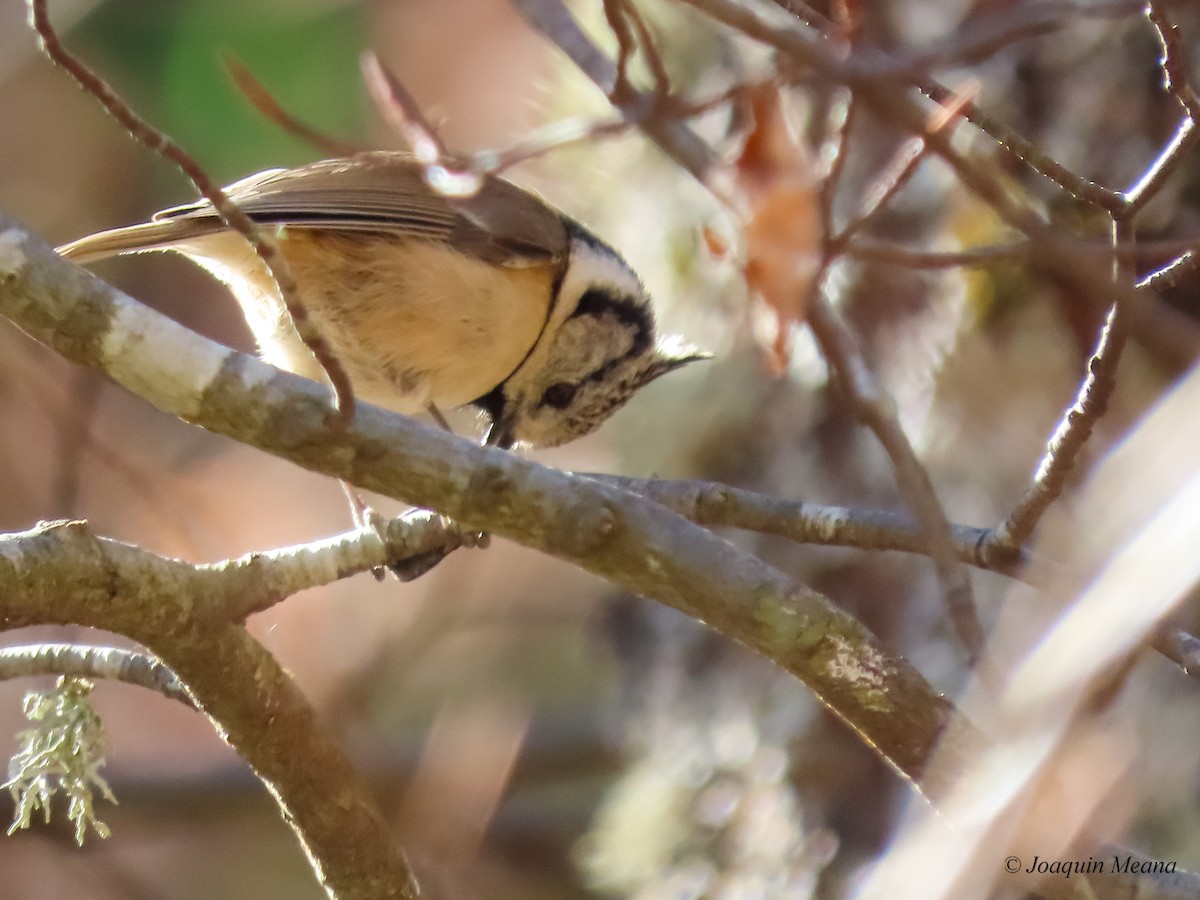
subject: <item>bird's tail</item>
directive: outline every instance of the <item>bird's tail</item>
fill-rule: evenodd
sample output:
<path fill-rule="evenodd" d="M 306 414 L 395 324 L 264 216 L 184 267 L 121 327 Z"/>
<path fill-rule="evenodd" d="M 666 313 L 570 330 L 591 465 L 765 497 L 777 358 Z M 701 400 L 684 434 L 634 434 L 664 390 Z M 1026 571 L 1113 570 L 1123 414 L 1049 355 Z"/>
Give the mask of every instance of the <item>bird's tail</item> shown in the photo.
<path fill-rule="evenodd" d="M 188 220 L 163 220 L 150 222 L 99 232 L 58 247 L 57 251 L 61 256 L 79 263 L 87 263 L 121 254 L 163 249 L 197 234 L 197 222 Z"/>

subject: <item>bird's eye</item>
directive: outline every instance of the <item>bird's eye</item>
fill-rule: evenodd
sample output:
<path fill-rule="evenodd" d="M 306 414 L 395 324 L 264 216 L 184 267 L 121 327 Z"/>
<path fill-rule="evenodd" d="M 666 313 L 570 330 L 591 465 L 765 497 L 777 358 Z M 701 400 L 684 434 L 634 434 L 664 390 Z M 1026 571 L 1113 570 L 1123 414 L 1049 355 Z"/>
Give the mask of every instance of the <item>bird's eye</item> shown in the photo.
<path fill-rule="evenodd" d="M 557 382 L 546 389 L 541 398 L 540 404 L 561 410 L 570 405 L 576 393 L 578 385 L 567 382 Z"/>

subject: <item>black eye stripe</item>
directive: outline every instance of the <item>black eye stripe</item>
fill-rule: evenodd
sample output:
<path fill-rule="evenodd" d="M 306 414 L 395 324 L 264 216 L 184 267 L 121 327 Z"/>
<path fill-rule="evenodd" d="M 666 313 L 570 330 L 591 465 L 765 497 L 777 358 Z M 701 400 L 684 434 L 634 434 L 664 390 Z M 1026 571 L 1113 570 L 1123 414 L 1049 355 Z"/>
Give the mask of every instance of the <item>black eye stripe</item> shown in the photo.
<path fill-rule="evenodd" d="M 633 335 L 632 345 L 627 355 L 636 356 L 644 352 L 653 341 L 654 327 L 653 318 L 648 306 L 629 299 L 611 290 L 603 288 L 591 288 L 582 295 L 571 317 L 591 316 L 598 319 L 607 314 L 614 316 L 620 323 L 630 328 Z"/>

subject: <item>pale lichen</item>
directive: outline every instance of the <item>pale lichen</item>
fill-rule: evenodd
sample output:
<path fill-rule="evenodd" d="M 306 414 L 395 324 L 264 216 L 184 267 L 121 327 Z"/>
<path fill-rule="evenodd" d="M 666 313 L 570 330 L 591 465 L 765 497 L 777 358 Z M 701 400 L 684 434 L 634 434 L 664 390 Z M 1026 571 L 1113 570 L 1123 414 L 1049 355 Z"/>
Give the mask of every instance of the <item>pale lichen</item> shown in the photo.
<path fill-rule="evenodd" d="M 109 835 L 109 828 L 94 815 L 92 789 L 97 788 L 105 798 L 115 804 L 116 800 L 99 770 L 104 764 L 105 737 L 99 717 L 89 702 L 93 684 L 83 678 L 60 676 L 51 691 L 27 693 L 23 705 L 24 714 L 35 726 L 17 735 L 22 747 L 10 760 L 8 781 L 0 786 L 10 791 L 16 808 L 9 834 L 30 826 L 33 814 L 41 809 L 45 823 L 50 822 L 51 800 L 61 790 L 68 799 L 67 817 L 74 823 L 76 840 L 81 846 L 89 828 L 102 838 Z"/>
<path fill-rule="evenodd" d="M 894 668 L 876 648 L 865 642 L 852 642 L 837 634 L 825 635 L 824 647 L 826 672 L 838 681 L 848 682 L 865 707 L 885 712 L 890 706 L 887 693 L 887 682 L 896 674 Z"/>

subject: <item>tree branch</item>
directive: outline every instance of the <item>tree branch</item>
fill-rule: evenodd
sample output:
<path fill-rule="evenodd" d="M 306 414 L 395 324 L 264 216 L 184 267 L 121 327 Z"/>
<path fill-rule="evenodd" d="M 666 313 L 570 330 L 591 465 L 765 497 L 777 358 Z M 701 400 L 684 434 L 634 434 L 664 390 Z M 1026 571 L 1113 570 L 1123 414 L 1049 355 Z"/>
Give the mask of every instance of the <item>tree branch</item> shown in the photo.
<path fill-rule="evenodd" d="M 0 537 L 0 627 L 8 629 L 44 624 L 80 624 L 126 635 L 149 649 L 178 676 L 198 708 L 208 716 L 220 735 L 249 763 L 275 797 L 330 898 L 416 898 L 416 884 L 381 815 L 343 753 L 282 667 L 238 624 L 228 624 L 209 615 L 212 577 L 182 562 L 160 558 L 132 546 L 95 537 L 84 522 L 56 522 L 42 525 L 28 532 Z"/>
<path fill-rule="evenodd" d="M 0 215 L 0 312 L 68 358 L 101 370 L 160 409 L 303 466 L 420 507 L 436 509 L 470 529 L 491 532 L 577 564 L 629 590 L 663 601 L 767 656 L 809 685 L 823 702 L 905 776 L 935 794 L 939 784 L 926 782 L 926 766 L 935 745 L 948 734 L 951 759 L 966 753 L 974 733 L 907 662 L 890 654 L 861 624 L 814 591 L 657 504 L 618 489 L 549 469 L 495 448 L 479 446 L 395 414 L 362 404 L 350 428 L 341 432 L 328 428 L 328 400 L 316 385 L 205 340 L 58 258 L 49 248 Z M 167 651 L 152 647 L 193 687 Z"/>
<path fill-rule="evenodd" d="M 44 675 L 61 675 L 118 681 L 146 688 L 194 709 L 194 704 L 185 687 L 176 675 L 158 659 L 151 655 L 121 648 L 57 643 L 44 643 L 0 648 L 0 679 L 11 679 Z"/>

